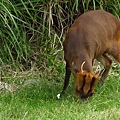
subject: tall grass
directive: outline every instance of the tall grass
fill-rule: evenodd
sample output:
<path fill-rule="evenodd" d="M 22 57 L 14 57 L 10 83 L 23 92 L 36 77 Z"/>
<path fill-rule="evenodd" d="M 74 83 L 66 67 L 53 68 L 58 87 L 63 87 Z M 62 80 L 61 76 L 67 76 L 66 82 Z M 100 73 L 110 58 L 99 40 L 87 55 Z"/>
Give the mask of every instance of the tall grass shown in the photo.
<path fill-rule="evenodd" d="M 64 35 L 74 20 L 76 18 L 81 14 L 88 10 L 103 9 L 112 13 L 117 17 L 119 18 L 120 3 L 119 0 L 112 0 L 114 1 L 106 0 L 74 0 L 76 1 L 68 0 L 59 0 L 61 1 L 53 0 L 48 1 L 46 0 L 30 0 L 26 1 L 22 0 L 18 1 L 8 0 L 4 0 L 0 1 L 0 27 L 1 25 L 0 38 L 1 43 L 0 46 L 0 63 L 1 65 L 6 64 L 11 64 L 15 67 L 17 67 L 23 69 L 29 68 L 33 65 L 34 61 L 38 66 L 39 67 L 45 69 L 49 67 L 49 66 L 53 66 L 57 64 L 58 59 L 60 59 L 61 61 L 62 55 L 62 43 Z"/>

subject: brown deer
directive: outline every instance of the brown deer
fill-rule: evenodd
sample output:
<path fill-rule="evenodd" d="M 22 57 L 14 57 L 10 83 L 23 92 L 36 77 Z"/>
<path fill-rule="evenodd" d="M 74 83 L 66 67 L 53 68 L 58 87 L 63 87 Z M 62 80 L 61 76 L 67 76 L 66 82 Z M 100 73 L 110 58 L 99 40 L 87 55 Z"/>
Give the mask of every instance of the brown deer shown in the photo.
<path fill-rule="evenodd" d="M 119 51 L 120 41 L 120 22 L 116 17 L 109 13 L 102 10 L 93 10 L 95 11 L 90 11 L 83 14 L 75 20 L 68 32 L 66 36 L 66 38 L 63 44 L 64 52 L 64 58 L 66 62 L 66 73 L 65 75 L 64 86 L 61 94 L 57 95 L 59 99 L 60 95 L 64 94 L 69 83 L 69 79 L 72 71 L 72 73 L 75 79 L 75 87 L 76 95 L 80 97 L 81 98 L 87 98 L 91 96 L 94 92 L 94 88 L 98 81 L 99 77 L 100 76 L 101 76 L 100 81 L 99 81 L 101 85 L 103 85 L 105 78 L 106 78 L 110 68 L 112 61 L 109 57 L 108 55 L 111 55 L 114 59 L 120 63 L 120 55 Z M 104 67 L 104 69 L 96 73 L 94 73 L 92 69 L 93 63 L 93 61 L 96 59 L 102 63 Z"/>

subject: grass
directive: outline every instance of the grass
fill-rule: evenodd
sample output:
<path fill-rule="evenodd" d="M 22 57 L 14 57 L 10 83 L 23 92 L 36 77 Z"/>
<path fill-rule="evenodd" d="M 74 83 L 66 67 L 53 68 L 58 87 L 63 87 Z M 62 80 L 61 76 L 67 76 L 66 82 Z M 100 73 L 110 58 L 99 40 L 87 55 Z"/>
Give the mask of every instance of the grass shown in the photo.
<path fill-rule="evenodd" d="M 24 0 L 17 1 L 7 0 L 3 0 L 1 1 L 0 2 L 0 24 L 1 28 L 0 35 L 0 64 L 13 64 L 13 67 L 21 69 L 24 69 L 23 66 L 29 67 L 29 64 L 31 64 L 31 61 L 37 61 L 38 66 L 39 64 L 43 65 L 42 60 L 43 62 L 45 57 L 48 61 L 49 58 L 48 58 L 51 53 L 52 50 L 54 54 L 55 53 L 60 49 L 63 37 L 66 32 L 76 18 L 80 15 L 86 11 L 99 9 L 103 9 L 113 14 L 117 17 L 119 18 L 120 3 L 119 0 L 113 0 L 111 3 L 111 0 L 104 0 L 106 1 L 100 0 L 76 0 L 75 2 L 71 0 L 69 1 L 63 0 L 59 1 L 53 0 L 48 1 L 44 0 L 34 0 L 22 1 Z"/>
<path fill-rule="evenodd" d="M 0 119 L 7 120 L 38 120 L 67 120 L 65 119 L 71 120 L 75 119 L 76 120 L 80 119 L 81 120 L 103 120 L 101 119 L 108 120 L 119 120 L 120 118 L 120 83 L 118 76 L 113 76 L 110 73 L 105 83 L 101 88 L 98 84 L 95 89 L 96 93 L 87 101 L 83 101 L 79 99 L 77 99 L 74 95 L 74 81 L 72 76 L 71 79 L 70 84 L 65 95 L 59 100 L 56 99 L 56 95 L 61 91 L 63 84 L 64 72 L 59 73 L 59 77 L 58 74 L 50 79 L 49 80 L 50 76 L 45 75 L 41 77 L 39 75 L 39 71 L 29 71 L 25 73 L 22 73 L 15 78 L 9 77 L 11 78 L 6 78 L 10 81 L 18 81 L 18 83 L 23 80 L 32 79 L 36 79 L 40 81 L 35 85 L 25 86 L 21 85 L 21 89 L 13 93 L 4 93 L 0 94 Z M 24 75 L 20 78 L 18 77 L 22 75 Z"/>
<path fill-rule="evenodd" d="M 111 74 L 110 73 L 103 87 L 99 87 L 97 84 L 95 91 L 97 92 L 88 101 L 84 101 L 77 99 L 74 95 L 74 82 L 72 77 L 71 79 L 70 85 L 66 93 L 60 100 L 56 100 L 56 95 L 61 92 L 63 86 L 64 72 L 62 41 L 64 34 L 68 29 L 76 18 L 81 14 L 88 10 L 103 9 L 112 13 L 118 18 L 120 18 L 119 13 L 120 8 L 120 4 L 119 0 L 113 0 L 111 3 L 111 0 L 76 0 L 75 2 L 71 0 L 69 1 L 64 0 L 60 1 L 52 0 L 48 1 L 44 0 L 34 0 L 22 1 L 2 0 L 0 3 L 0 23 L 1 27 L 0 36 L 0 78 L 8 82 L 14 82 L 21 85 L 21 89 L 13 93 L 0 93 L 0 120 L 57 120 L 74 120 L 72 119 L 79 120 L 103 120 L 116 120 L 120 119 L 120 107 L 120 84 L 119 77 Z M 41 82 L 36 85 L 26 86 L 20 84 L 24 81 L 29 79 L 37 79 Z M 111 68 L 115 73 L 115 75 L 119 75 L 119 68 Z"/>

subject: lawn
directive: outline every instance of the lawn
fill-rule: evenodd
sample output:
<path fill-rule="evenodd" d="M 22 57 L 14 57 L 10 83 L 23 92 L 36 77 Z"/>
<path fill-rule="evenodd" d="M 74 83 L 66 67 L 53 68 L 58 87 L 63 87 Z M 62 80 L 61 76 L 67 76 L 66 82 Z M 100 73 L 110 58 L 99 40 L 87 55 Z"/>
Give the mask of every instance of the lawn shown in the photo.
<path fill-rule="evenodd" d="M 50 76 L 40 76 L 38 72 L 33 72 L 29 71 L 30 75 L 29 76 L 25 75 L 20 78 L 19 77 L 13 78 L 8 78 L 12 81 L 19 81 L 31 79 L 34 80 L 32 81 L 37 80 L 38 82 L 34 84 L 30 84 L 26 85 L 22 84 L 20 85 L 20 89 L 13 93 L 4 92 L 0 94 L 0 120 L 119 120 L 120 118 L 120 83 L 119 78 L 118 76 L 114 76 L 110 74 L 102 87 L 98 85 L 97 85 L 95 89 L 95 93 L 90 99 L 86 101 L 82 101 L 82 100 L 75 97 L 74 94 L 74 81 L 72 76 L 71 79 L 70 84 L 67 90 L 65 95 L 58 100 L 57 101 L 56 96 L 61 90 L 63 85 L 63 81 L 64 75 L 62 77 L 62 74 L 50 78 Z"/>
<path fill-rule="evenodd" d="M 14 83 L 19 85 L 19 89 L 14 92 L 8 92 L 3 90 L 5 89 L 0 89 L 0 120 L 120 120 L 120 83 L 119 76 L 120 70 L 116 67 L 112 67 L 110 72 L 103 86 L 97 85 L 95 89 L 95 93 L 89 100 L 85 101 L 80 100 L 74 96 L 74 81 L 72 77 L 68 88 L 65 95 L 59 100 L 55 97 L 61 92 L 63 86 L 64 76 L 65 72 L 63 60 L 63 41 L 66 33 L 71 25 L 78 16 L 87 11 L 92 10 L 103 9 L 113 14 L 118 18 L 120 18 L 119 14 L 120 12 L 120 0 L 85 0 L 75 0 L 77 1 L 69 0 L 70 1 L 63 0 L 57 1 L 59 0 L 27 0 L 29 1 L 22 0 L 18 1 L 12 0 L 0 0 L 0 23 L 1 27 L 0 36 L 0 85 L 2 80 L 8 84 Z M 34 81 L 29 83 L 25 81 Z"/>

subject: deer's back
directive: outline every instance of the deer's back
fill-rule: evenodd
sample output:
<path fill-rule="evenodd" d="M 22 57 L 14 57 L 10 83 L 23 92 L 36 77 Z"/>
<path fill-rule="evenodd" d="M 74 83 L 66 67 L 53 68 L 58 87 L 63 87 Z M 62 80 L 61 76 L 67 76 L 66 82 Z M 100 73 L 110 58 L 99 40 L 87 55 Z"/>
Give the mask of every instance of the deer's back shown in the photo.
<path fill-rule="evenodd" d="M 97 57 L 105 52 L 109 52 L 112 48 L 117 46 L 120 40 L 120 23 L 118 19 L 111 14 L 107 12 L 100 10 L 96 10 L 94 11 L 86 12 L 78 18 L 77 18 L 69 30 L 63 45 L 64 48 L 65 60 L 72 61 L 72 59 L 81 57 L 82 58 L 84 59 L 89 57 L 89 58 L 93 59 Z"/>

